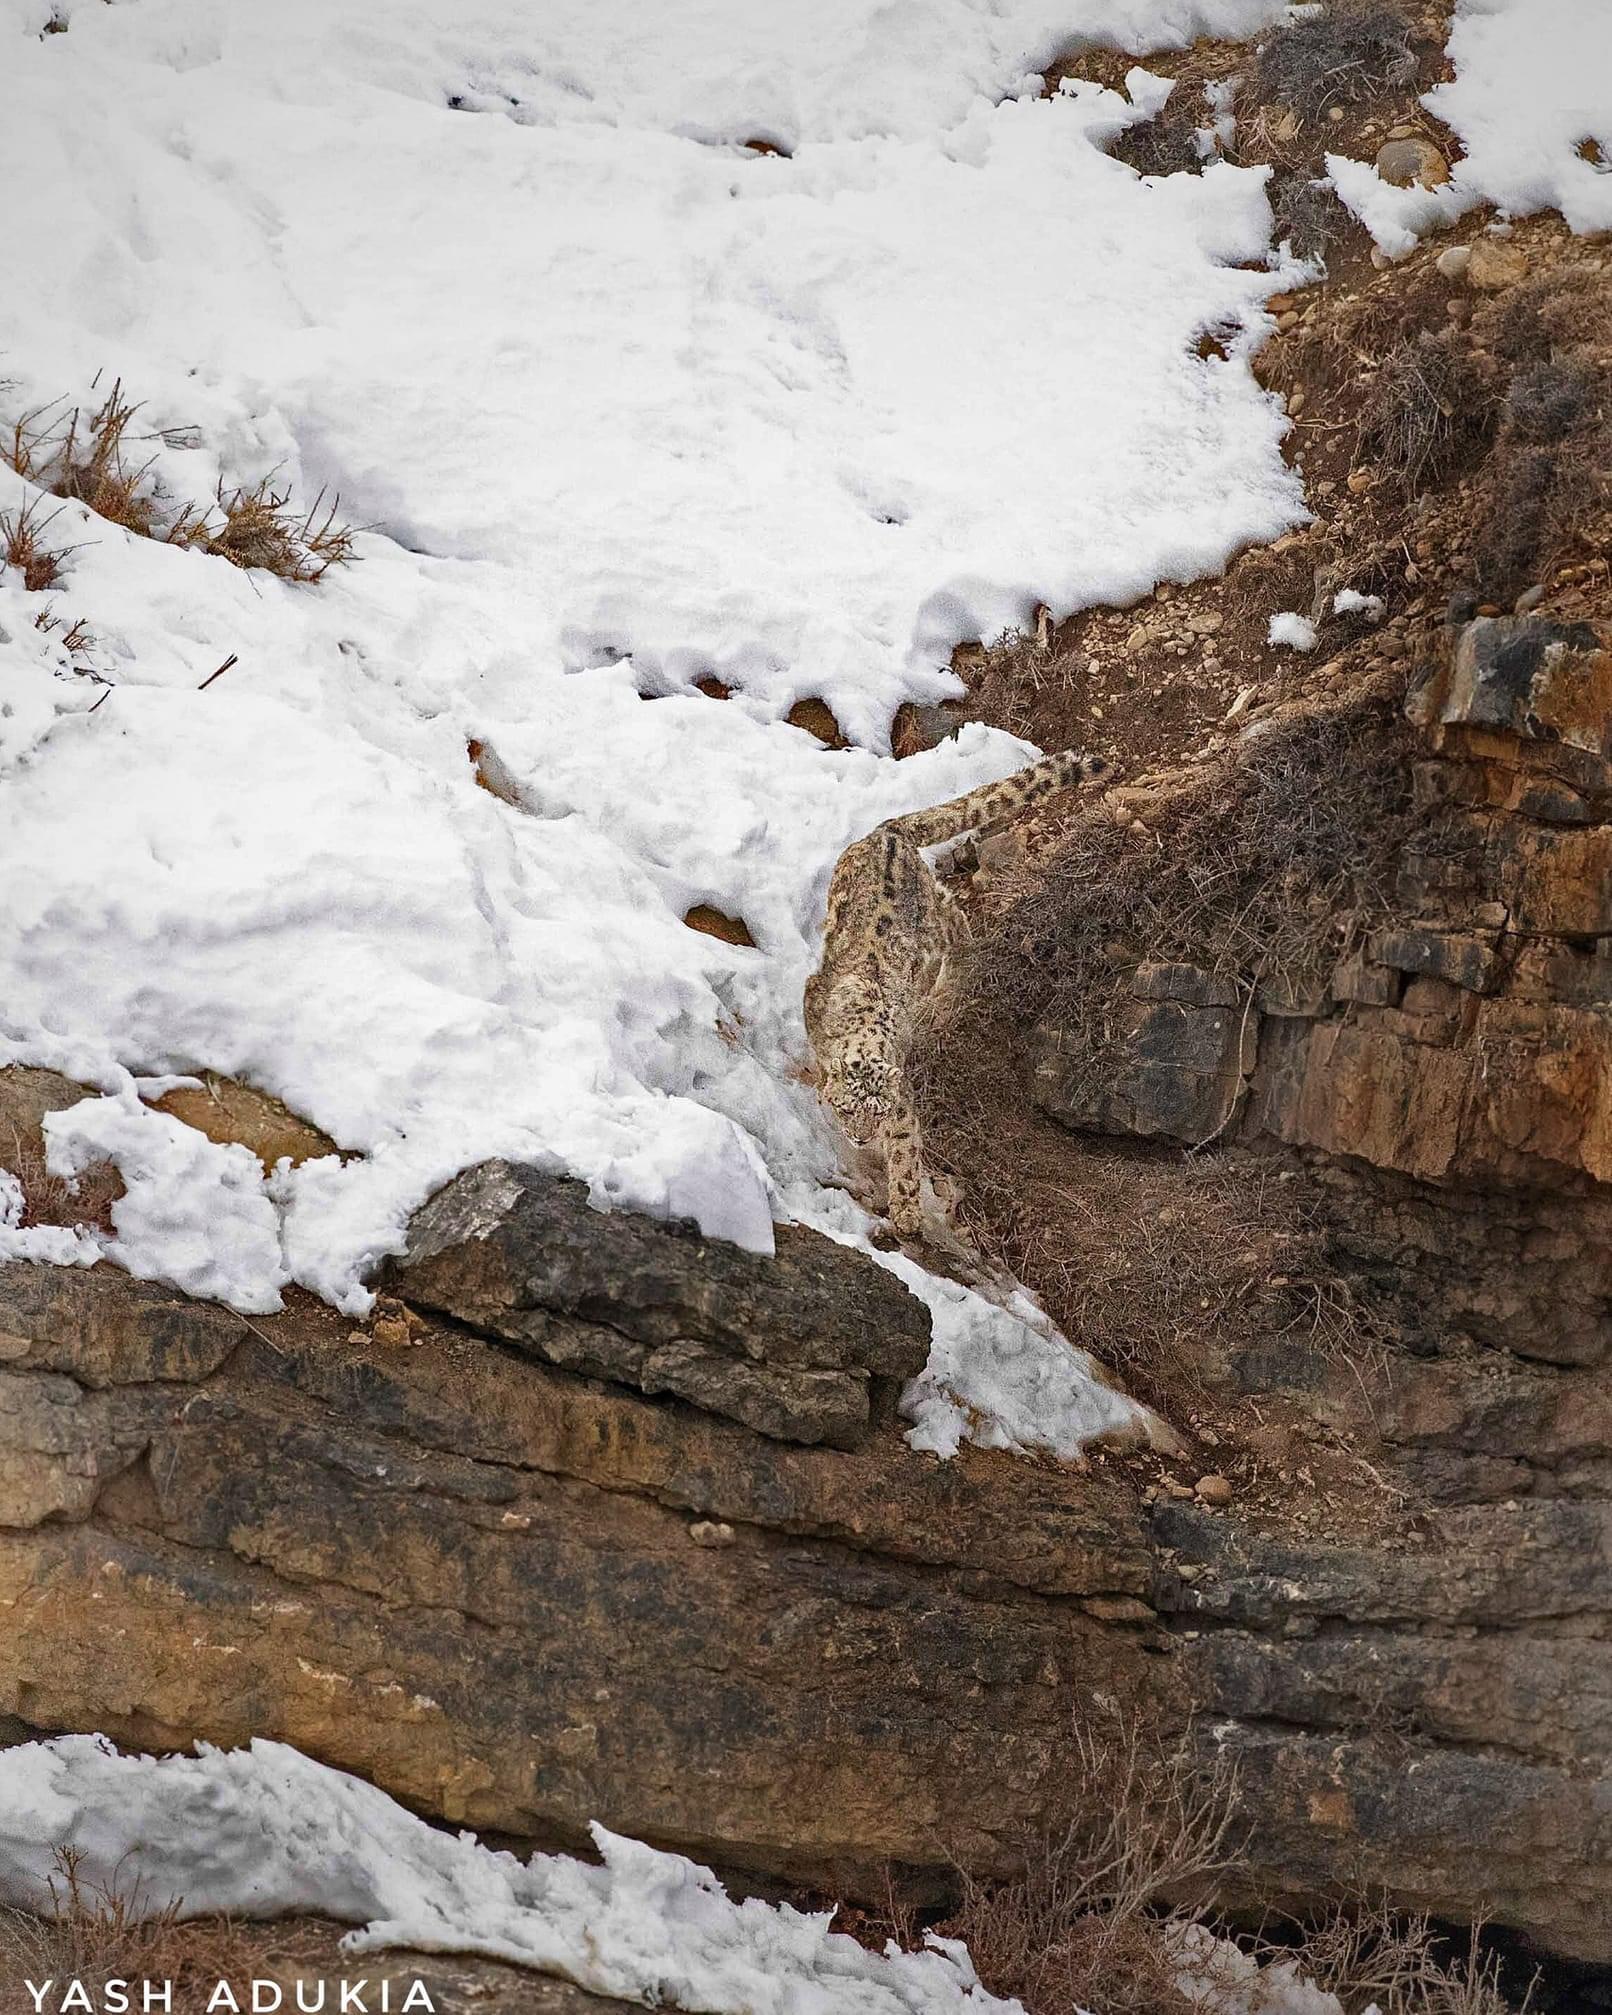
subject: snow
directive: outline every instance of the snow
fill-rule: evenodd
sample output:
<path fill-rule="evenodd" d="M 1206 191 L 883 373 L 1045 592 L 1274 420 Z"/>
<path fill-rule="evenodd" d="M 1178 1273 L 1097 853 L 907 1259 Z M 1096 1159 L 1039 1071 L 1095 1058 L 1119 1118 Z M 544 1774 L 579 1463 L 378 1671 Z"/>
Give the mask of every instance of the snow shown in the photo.
<path fill-rule="evenodd" d="M 1351 588 L 1344 588 L 1335 594 L 1331 606 L 1334 614 L 1362 614 L 1371 622 L 1378 622 L 1386 612 L 1383 598 Z"/>
<path fill-rule="evenodd" d="M 1455 76 L 1424 95 L 1422 103 L 1453 130 L 1462 146 L 1449 183 L 1432 190 L 1398 188 L 1383 182 L 1371 165 L 1329 155 L 1326 165 L 1338 195 L 1390 257 L 1402 257 L 1429 230 L 1458 218 L 1481 202 L 1493 203 L 1507 218 L 1556 208 L 1576 233 L 1612 230 L 1612 175 L 1605 164 L 1579 155 L 1580 144 L 1594 140 L 1612 160 L 1612 11 L 1598 0 L 1458 0 L 1447 49 Z"/>
<path fill-rule="evenodd" d="M 1111 1387 L 1096 1362 L 1064 1340 L 1029 1295 L 1021 1291 L 1000 1305 L 951 1281 L 925 1275 L 912 1261 L 894 1254 L 886 1262 L 930 1307 L 933 1328 L 929 1363 L 903 1396 L 903 1412 L 915 1423 L 907 1438 L 913 1447 L 950 1458 L 964 1439 L 1016 1452 L 1069 1453 L 1105 1438 L 1133 1441 L 1140 1436 L 1159 1448 L 1174 1448 L 1166 1424 Z"/>
<path fill-rule="evenodd" d="M 1267 641 L 1274 646 L 1284 646 L 1306 653 L 1316 647 L 1318 633 L 1313 622 L 1298 612 L 1286 611 L 1271 615 L 1268 626 Z"/>
<path fill-rule="evenodd" d="M 353 1954 L 394 1945 L 499 1958 L 557 1974 L 596 1994 L 717 2015 L 1023 2015 L 1019 2004 L 985 1992 L 962 1945 L 937 1938 L 922 1952 L 872 1952 L 829 1928 L 831 1914 L 729 1899 L 709 1869 L 594 1826 L 601 1865 L 540 1853 L 526 1862 L 428 1826 L 377 1789 L 271 1741 L 159 1760 L 120 1755 L 97 1737 L 69 1736 L 0 1752 L 0 1902 L 48 1912 L 54 1852 L 65 1845 L 79 1854 L 78 1877 L 88 1890 L 134 1898 L 136 1912 L 154 1913 L 176 1901 L 184 1918 L 218 1912 L 246 1919 L 311 1913 L 364 1927 L 344 1941 Z"/>
<path fill-rule="evenodd" d="M 56 1166 L 108 1154 L 127 1186 L 102 1249 L 130 1270 L 263 1311 L 293 1282 L 359 1314 L 368 1272 L 434 1186 L 492 1154 L 580 1174 L 597 1202 L 681 1216 L 761 1251 L 783 1217 L 865 1244 L 870 1223 L 840 1192 L 838 1144 L 806 1082 L 800 1002 L 837 853 L 880 820 L 1013 771 L 1034 751 L 984 728 L 898 766 L 887 753 L 897 706 L 951 694 L 954 643 L 1201 573 L 1303 515 L 1278 409 L 1247 368 L 1274 287 L 1263 173 L 1213 162 L 1201 177 L 1138 178 L 1100 144 L 1162 100 L 1166 84 L 1136 69 L 1129 99 L 1081 82 L 1047 99 L 1036 72 L 1084 39 L 1166 43 L 1255 30 L 1281 11 L 1267 0 L 937 0 L 918 11 L 840 0 L 827 7 L 436 0 L 169 0 L 57 6 L 0 0 L 0 170 L 51 197 L 0 213 L 10 303 L 2 421 L 52 400 L 95 403 L 119 375 L 171 506 L 274 474 L 300 500 L 336 490 L 361 533 L 358 564 L 302 586 L 124 532 L 69 504 L 54 535 L 74 548 L 55 593 L 0 599 L 0 857 L 31 863 L 9 890 L 0 958 L 0 1058 L 68 1069 L 101 1096 L 50 1126 Z M 937 1316 L 937 1358 L 912 1399 L 933 1447 L 967 1433 L 1070 1453 L 1125 1409 L 1043 1317 L 918 1279 Z M 145 1080 L 210 1070 L 251 1081 L 330 1133 L 343 1154 L 268 1175 L 140 1106 Z M 825 699 L 854 747 L 832 753 L 782 718 L 798 698 Z M 701 901 L 746 919 L 758 948 L 727 946 L 681 921 Z M 79 618 L 93 639 L 79 654 L 112 689 L 72 673 L 58 639 Z M 1242 329 L 1229 360 L 1195 355 L 1202 328 Z M 36 494 L 0 469 L 0 513 Z M 470 741 L 509 798 L 477 788 Z M 722 704 L 695 689 L 706 673 L 735 689 Z M 40 1249 L 13 1225 L 0 1250 Z"/>
<path fill-rule="evenodd" d="M 594 1825 L 599 1864 L 537 1853 L 527 1861 L 432 1827 L 374 1787 L 270 1740 L 159 1759 L 121 1754 L 101 1737 L 66 1736 L 0 1750 L 0 1904 L 49 1914 L 59 1850 L 72 1849 L 86 1891 L 124 1898 L 135 1917 L 173 1907 L 181 1919 L 221 1913 L 245 1920 L 310 1913 L 358 1926 L 343 1942 L 352 1955 L 394 1946 L 502 1959 L 560 1976 L 596 1994 L 709 2015 L 1023 2015 L 1021 2004 L 986 1991 L 963 1944 L 930 1933 L 924 1951 L 870 1950 L 830 1928 L 833 1914 L 728 1897 L 709 1869 Z M 1342 2015 L 1341 2005 L 1284 1961 L 1263 1965 L 1200 1925 L 1176 1932 L 1180 1990 L 1203 2015 Z"/>

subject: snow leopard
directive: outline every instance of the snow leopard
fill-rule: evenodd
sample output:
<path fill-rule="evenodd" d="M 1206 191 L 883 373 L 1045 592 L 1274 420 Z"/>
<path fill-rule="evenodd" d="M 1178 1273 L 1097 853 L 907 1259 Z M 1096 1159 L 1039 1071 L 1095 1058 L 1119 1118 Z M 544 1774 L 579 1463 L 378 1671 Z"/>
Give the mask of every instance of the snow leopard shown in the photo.
<path fill-rule="evenodd" d="M 845 850 L 834 869 L 829 890 L 821 963 L 805 988 L 805 1020 L 817 1063 L 819 1091 L 849 1139 L 883 1166 L 887 1217 L 898 1236 L 915 1240 L 939 1229 L 946 1212 L 926 1203 L 927 1183 L 916 1107 L 907 1076 L 907 1057 L 919 1010 L 941 987 L 950 960 L 967 936 L 966 915 L 926 857 L 926 850 L 1002 828 L 1037 802 L 1106 773 L 1110 765 L 1101 757 L 1066 751 L 935 807 L 889 819 Z"/>

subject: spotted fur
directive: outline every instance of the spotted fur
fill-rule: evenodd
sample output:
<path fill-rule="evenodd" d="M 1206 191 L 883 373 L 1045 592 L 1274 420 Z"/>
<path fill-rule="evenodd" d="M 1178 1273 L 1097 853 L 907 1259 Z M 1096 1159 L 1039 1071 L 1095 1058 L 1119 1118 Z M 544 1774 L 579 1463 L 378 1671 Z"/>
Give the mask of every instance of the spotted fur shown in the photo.
<path fill-rule="evenodd" d="M 1036 803 L 1106 771 L 1103 759 L 1066 752 L 941 805 L 889 820 L 848 848 L 837 863 L 830 885 L 822 960 L 805 991 L 805 1018 L 815 1051 L 822 1095 L 850 1139 L 883 1163 L 889 1220 L 901 1236 L 916 1238 L 923 1235 L 925 1175 L 918 1119 L 906 1075 L 907 1054 L 919 1009 L 944 981 L 948 961 L 966 937 L 966 917 L 923 853 L 969 833 L 979 835 L 1002 828 Z"/>

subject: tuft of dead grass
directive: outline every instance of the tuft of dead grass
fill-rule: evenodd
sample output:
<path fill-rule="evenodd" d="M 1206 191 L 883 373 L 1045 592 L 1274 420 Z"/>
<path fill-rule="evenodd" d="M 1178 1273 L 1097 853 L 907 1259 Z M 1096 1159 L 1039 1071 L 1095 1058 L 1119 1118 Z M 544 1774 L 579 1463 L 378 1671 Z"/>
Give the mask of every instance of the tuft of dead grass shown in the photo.
<path fill-rule="evenodd" d="M 1315 179 L 1305 172 L 1284 172 L 1273 177 L 1269 192 L 1273 215 L 1273 238 L 1279 244 L 1287 241 L 1298 258 L 1308 261 L 1321 260 L 1350 230 L 1353 220 L 1327 181 Z"/>
<path fill-rule="evenodd" d="M 1323 116 L 1334 106 L 1361 102 L 1407 85 L 1415 78 L 1417 64 L 1406 16 L 1396 7 L 1369 0 L 1336 0 L 1277 28 L 1260 47 L 1242 95 L 1252 105 L 1287 107 L 1310 122 Z"/>
<path fill-rule="evenodd" d="M 53 1173 L 48 1167 L 42 1138 L 37 1131 L 25 1132 L 12 1125 L 0 1147 L 0 1164 L 18 1181 L 23 1195 L 22 1228 L 38 1226 L 89 1226 L 110 1236 L 114 1230 L 112 1209 L 125 1193 L 125 1184 L 112 1163 L 93 1164 L 74 1182 Z"/>
<path fill-rule="evenodd" d="M 154 452 L 143 460 L 131 451 L 142 443 L 190 444 L 189 430 L 170 429 L 139 435 L 133 425 L 142 407 L 127 397 L 119 378 L 99 406 L 89 412 L 59 403 L 36 408 L 14 421 L 0 456 L 20 475 L 53 496 L 82 503 L 95 514 L 140 536 L 205 551 L 244 569 L 263 570 L 292 582 L 315 583 L 331 568 L 355 559 L 355 528 L 339 520 L 339 496 L 327 502 L 324 491 L 304 513 L 270 475 L 249 488 L 219 489 L 210 504 L 179 503 L 165 495 L 154 474 Z"/>
<path fill-rule="evenodd" d="M 1359 414 L 1357 464 L 1370 462 L 1403 499 L 1443 482 L 1480 455 L 1494 427 L 1494 394 L 1486 376 L 1475 366 L 1469 346 L 1452 332 L 1421 330 L 1397 344 L 1383 359 Z"/>
<path fill-rule="evenodd" d="M 250 490 L 218 491 L 215 503 L 222 525 L 195 540 L 207 551 L 245 569 L 262 569 L 290 581 L 317 582 L 333 566 L 348 564 L 354 556 L 354 530 L 336 520 L 339 498 L 327 504 L 323 490 L 307 512 L 299 516 L 286 489 L 277 489 L 267 477 Z"/>
<path fill-rule="evenodd" d="M 1168 105 L 1157 115 L 1129 126 L 1110 144 L 1109 153 L 1146 177 L 1200 172 L 1206 163 L 1197 145 L 1195 124 L 1189 113 L 1174 113 Z"/>
<path fill-rule="evenodd" d="M 50 1914 L 38 1915 L 0 1906 L 0 1980 L 79 1981 L 98 2001 L 108 1982 L 172 1982 L 174 2015 L 201 2015 L 219 1979 L 251 1977 L 253 1954 L 242 1933 L 227 1918 L 179 1922 L 180 1901 L 149 1912 L 136 1890 L 118 1891 L 87 1882 L 75 1851 L 64 1847 L 56 1853 L 56 1871 L 50 1882 Z"/>
<path fill-rule="evenodd" d="M 58 497 L 78 501 L 100 516 L 142 536 L 156 536 L 157 499 L 150 477 L 151 462 L 130 464 L 126 450 L 135 437 L 129 431 L 140 408 L 124 396 L 121 380 L 116 380 L 102 404 L 86 416 L 81 408 L 55 404 L 37 408 L 15 420 L 6 458 L 18 474 Z"/>
<path fill-rule="evenodd" d="M 24 588 L 29 592 L 45 592 L 61 584 L 63 563 L 72 548 L 48 546 L 46 536 L 60 511 L 42 513 L 39 500 L 35 499 L 14 513 L 0 514 L 0 562 L 21 572 Z"/>

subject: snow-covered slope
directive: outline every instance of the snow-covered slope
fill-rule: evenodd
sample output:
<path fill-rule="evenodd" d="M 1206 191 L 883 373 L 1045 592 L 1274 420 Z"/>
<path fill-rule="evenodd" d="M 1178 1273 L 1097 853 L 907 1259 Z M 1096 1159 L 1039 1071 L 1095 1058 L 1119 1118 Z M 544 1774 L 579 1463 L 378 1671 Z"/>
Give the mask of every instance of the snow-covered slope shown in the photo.
<path fill-rule="evenodd" d="M 1261 327 L 1269 218 L 1259 171 L 1144 181 L 1098 148 L 1136 109 L 1093 86 L 1043 98 L 1035 69 L 1083 36 L 1245 31 L 1274 12 L 1267 0 L 928 0 L 918 8 L 506 0 L 125 0 L 0 0 L 0 186 L 39 195 L 0 207 L 0 256 L 13 284 L 0 326 L 1 419 L 121 376 L 157 478 L 179 499 L 279 474 L 305 500 L 326 486 L 365 525 L 358 564 L 303 587 L 123 532 L 70 506 L 53 529 L 74 551 L 48 609 L 86 624 L 111 694 L 60 673 L 14 586 L 0 611 L 0 857 L 8 866 L 0 962 L 0 1055 L 67 1068 L 109 1094 L 56 1124 L 62 1166 L 110 1152 L 127 1181 L 114 1258 L 260 1311 L 292 1280 L 361 1311 L 364 1273 L 435 1184 L 495 1153 L 576 1171 L 601 1201 L 678 1214 L 762 1250 L 780 1214 L 859 1238 L 866 1220 L 831 1183 L 836 1149 L 802 1073 L 801 997 L 837 852 L 880 819 L 1019 767 L 1026 746 L 983 729 L 898 766 L 886 752 L 897 705 L 947 694 L 955 641 L 1209 568 L 1302 511 L 1277 449 L 1284 422 L 1244 362 L 1197 357 L 1197 332 Z M 933 1446 L 956 1438 L 967 1399 L 984 1434 L 1069 1448 L 1125 1411 L 1034 1325 L 936 1287 L 942 1363 L 926 1399 Z M 203 1067 L 251 1080 L 321 1126 L 348 1152 L 272 1180 L 147 1111 L 135 1090 Z M 825 699 L 856 746 L 831 753 L 782 717 L 803 696 Z M 728 946 L 682 923 L 698 901 L 746 919 L 758 948 Z M 469 741 L 494 751 L 520 806 L 476 788 Z M 31 493 L 0 468 L 0 512 Z M 735 688 L 725 704 L 694 689 L 703 673 Z M 962 1392 L 982 1349 L 998 1371 Z"/>

